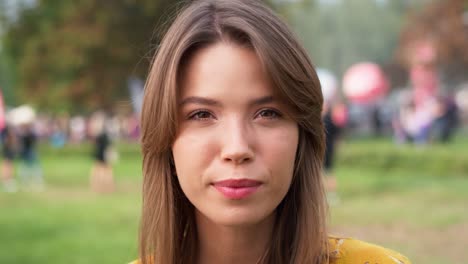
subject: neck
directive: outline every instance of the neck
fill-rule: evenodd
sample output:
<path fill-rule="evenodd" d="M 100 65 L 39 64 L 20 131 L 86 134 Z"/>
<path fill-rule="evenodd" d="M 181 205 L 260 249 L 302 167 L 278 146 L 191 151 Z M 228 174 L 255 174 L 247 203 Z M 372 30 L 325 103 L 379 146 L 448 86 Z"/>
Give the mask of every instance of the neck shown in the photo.
<path fill-rule="evenodd" d="M 261 222 L 249 225 L 235 226 L 226 226 L 216 224 L 197 212 L 196 215 L 199 245 L 198 252 L 198 264 L 206 264 L 223 263 L 228 264 L 232 263 L 257 264 L 266 251 L 271 240 L 274 221 L 274 213 Z"/>

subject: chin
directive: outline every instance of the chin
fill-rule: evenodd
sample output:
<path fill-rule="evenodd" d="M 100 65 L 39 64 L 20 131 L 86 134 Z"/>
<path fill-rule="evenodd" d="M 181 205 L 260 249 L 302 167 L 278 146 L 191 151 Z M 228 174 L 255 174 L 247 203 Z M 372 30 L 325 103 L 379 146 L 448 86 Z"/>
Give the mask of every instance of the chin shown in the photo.
<path fill-rule="evenodd" d="M 272 215 L 274 210 L 267 210 L 259 208 L 244 208 L 235 207 L 231 208 L 224 208 L 218 211 L 209 213 L 203 215 L 206 217 L 213 223 L 218 225 L 236 227 L 254 225 L 262 222 Z"/>

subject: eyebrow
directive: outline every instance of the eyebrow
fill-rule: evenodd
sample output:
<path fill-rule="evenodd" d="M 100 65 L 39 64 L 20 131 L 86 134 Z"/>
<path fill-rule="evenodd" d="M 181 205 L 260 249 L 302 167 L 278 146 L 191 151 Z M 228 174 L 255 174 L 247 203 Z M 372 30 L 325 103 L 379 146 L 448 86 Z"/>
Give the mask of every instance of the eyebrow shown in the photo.
<path fill-rule="evenodd" d="M 220 102 L 210 98 L 194 96 L 192 96 L 184 99 L 180 102 L 179 106 L 183 106 L 187 104 L 196 104 L 212 106 L 221 106 Z M 254 99 L 250 101 L 249 100 L 249 105 L 260 105 L 270 103 L 275 101 L 275 97 L 268 95 L 270 96 L 266 96 Z"/>
<path fill-rule="evenodd" d="M 179 106 L 183 106 L 187 104 L 197 104 L 213 106 L 217 106 L 221 105 L 219 102 L 213 99 L 202 97 L 192 96 L 184 99 L 180 102 Z"/>

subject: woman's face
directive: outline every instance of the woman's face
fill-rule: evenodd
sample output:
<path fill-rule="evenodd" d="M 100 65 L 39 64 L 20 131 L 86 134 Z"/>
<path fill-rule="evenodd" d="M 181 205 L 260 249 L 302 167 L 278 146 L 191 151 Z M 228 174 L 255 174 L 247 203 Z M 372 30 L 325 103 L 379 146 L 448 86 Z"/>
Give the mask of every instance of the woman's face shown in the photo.
<path fill-rule="evenodd" d="M 288 108 L 276 95 L 268 76 L 264 71 L 258 58 L 252 50 L 231 44 L 221 42 L 198 51 L 192 58 L 182 74 L 180 97 L 178 102 L 179 128 L 172 148 L 178 180 L 184 193 L 195 207 L 197 214 L 216 224 L 234 226 L 255 224 L 271 216 L 289 189 L 293 173 L 295 157 L 298 143 L 298 126 L 288 115 Z"/>

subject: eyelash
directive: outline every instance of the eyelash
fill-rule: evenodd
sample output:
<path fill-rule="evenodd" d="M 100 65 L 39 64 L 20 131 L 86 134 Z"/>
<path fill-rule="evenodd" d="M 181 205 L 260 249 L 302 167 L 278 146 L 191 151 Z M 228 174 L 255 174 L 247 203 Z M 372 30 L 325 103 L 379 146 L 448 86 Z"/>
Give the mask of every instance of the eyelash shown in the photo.
<path fill-rule="evenodd" d="M 268 112 L 274 115 L 273 117 L 264 117 L 262 118 L 271 119 L 277 119 L 281 117 L 282 117 L 281 113 L 278 111 L 274 109 L 266 108 L 268 109 L 264 109 L 260 110 L 256 116 L 261 116 L 262 113 Z"/>
<path fill-rule="evenodd" d="M 211 117 L 215 117 L 214 116 L 210 111 L 201 109 L 203 110 L 197 110 L 191 113 L 188 117 L 189 120 L 208 121 Z M 256 117 L 262 117 L 261 115 L 265 113 L 273 114 L 274 116 L 267 117 L 263 117 L 263 118 L 268 119 L 277 119 L 282 117 L 282 114 L 278 111 L 274 109 L 266 108 L 268 109 L 263 109 L 259 111 L 258 112 L 255 116 Z M 207 114 L 210 116 L 208 117 L 196 117 L 200 114 Z"/>
<path fill-rule="evenodd" d="M 189 115 L 188 119 L 193 120 L 198 120 L 205 121 L 209 119 L 210 118 L 203 118 L 197 117 L 197 115 L 202 114 L 207 114 L 211 116 L 209 117 L 213 117 L 214 116 L 210 111 L 206 110 L 198 110 L 193 112 Z"/>

